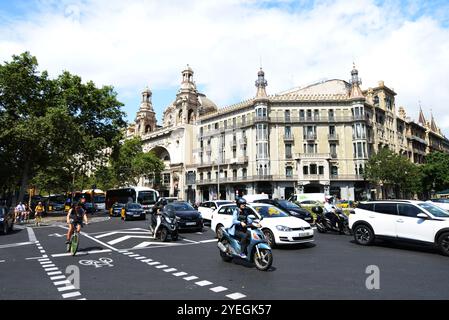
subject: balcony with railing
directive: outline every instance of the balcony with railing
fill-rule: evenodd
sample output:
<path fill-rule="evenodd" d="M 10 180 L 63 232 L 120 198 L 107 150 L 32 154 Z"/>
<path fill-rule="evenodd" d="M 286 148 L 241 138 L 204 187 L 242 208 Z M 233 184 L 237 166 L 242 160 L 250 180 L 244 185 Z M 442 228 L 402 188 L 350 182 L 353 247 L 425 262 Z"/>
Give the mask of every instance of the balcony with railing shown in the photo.
<path fill-rule="evenodd" d="M 328 140 L 331 141 L 339 141 L 339 135 L 334 133 L 335 134 L 328 134 Z"/>
<path fill-rule="evenodd" d="M 283 136 L 283 138 L 284 142 L 293 142 L 294 140 L 294 135 L 292 134 L 287 134 Z"/>
<path fill-rule="evenodd" d="M 301 160 L 309 160 L 314 159 L 327 160 L 331 158 L 331 157 L 330 153 L 297 153 L 296 155 L 295 153 L 295 158 Z"/>
<path fill-rule="evenodd" d="M 311 140 L 315 140 L 317 139 L 317 135 L 316 133 L 312 133 L 308 132 L 310 133 L 304 134 L 304 140 L 313 141 Z"/>
<path fill-rule="evenodd" d="M 363 181 L 364 179 L 363 175 L 351 174 L 346 174 L 342 175 L 336 174 L 338 175 L 332 174 L 330 176 L 330 180 L 339 181 Z"/>

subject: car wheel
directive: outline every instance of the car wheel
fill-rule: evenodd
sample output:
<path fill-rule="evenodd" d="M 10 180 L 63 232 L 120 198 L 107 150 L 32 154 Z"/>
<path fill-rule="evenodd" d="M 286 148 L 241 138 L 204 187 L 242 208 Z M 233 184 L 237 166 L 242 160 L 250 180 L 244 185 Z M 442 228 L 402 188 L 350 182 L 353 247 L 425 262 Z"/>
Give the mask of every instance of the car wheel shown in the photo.
<path fill-rule="evenodd" d="M 217 239 L 221 239 L 223 237 L 223 233 L 221 229 L 223 226 L 222 224 L 218 224 L 216 228 L 216 235 Z"/>
<path fill-rule="evenodd" d="M 354 229 L 354 238 L 356 243 L 360 245 L 364 245 L 367 246 L 373 244 L 375 238 L 373 230 L 367 225 L 365 224 L 359 224 L 361 225 L 357 225 Z"/>
<path fill-rule="evenodd" d="M 449 256 L 449 233 L 447 232 L 445 233 L 443 233 L 438 239 L 438 247 L 442 255 Z"/>
<path fill-rule="evenodd" d="M 268 244 L 269 244 L 270 247 L 273 248 L 276 246 L 275 239 L 275 238 L 272 232 L 268 229 L 264 229 L 263 232 Z"/>

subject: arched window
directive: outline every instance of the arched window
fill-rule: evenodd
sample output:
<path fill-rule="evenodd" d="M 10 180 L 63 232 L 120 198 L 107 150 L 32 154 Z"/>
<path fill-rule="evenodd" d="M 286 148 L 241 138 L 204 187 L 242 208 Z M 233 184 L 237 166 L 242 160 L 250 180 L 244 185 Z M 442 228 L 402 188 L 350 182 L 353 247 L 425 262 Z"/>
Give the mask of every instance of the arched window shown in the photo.
<path fill-rule="evenodd" d="M 373 102 L 374 100 L 374 105 L 378 105 L 379 103 L 379 98 L 376 94 L 376 96 L 374 96 Z"/>

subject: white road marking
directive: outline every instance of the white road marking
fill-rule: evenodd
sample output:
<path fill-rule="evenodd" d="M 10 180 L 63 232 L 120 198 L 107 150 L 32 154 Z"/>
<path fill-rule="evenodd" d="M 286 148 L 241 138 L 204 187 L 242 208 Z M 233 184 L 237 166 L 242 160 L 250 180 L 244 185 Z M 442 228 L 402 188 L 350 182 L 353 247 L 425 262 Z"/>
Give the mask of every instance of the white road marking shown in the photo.
<path fill-rule="evenodd" d="M 243 298 L 244 298 L 247 296 L 240 293 L 235 293 L 225 296 L 233 300 L 237 300 Z"/>
<path fill-rule="evenodd" d="M 33 229 L 29 227 L 27 227 L 27 230 L 30 243 L 31 242 L 36 242 L 37 240 L 37 238 L 36 237 Z"/>
<path fill-rule="evenodd" d="M 57 280 L 66 279 L 66 276 L 62 275 L 63 276 L 55 276 L 50 278 L 50 280 L 54 280 L 52 281 Z"/>
<path fill-rule="evenodd" d="M 212 284 L 214 283 L 205 280 L 205 281 L 196 282 L 195 284 L 202 287 L 205 286 L 207 286 Z"/>
<path fill-rule="evenodd" d="M 22 246 L 31 245 L 35 243 L 33 242 L 23 242 L 21 243 L 15 243 L 11 244 L 3 245 L 0 246 L 0 249 L 10 248 L 14 247 L 18 247 Z"/>
<path fill-rule="evenodd" d="M 49 258 L 40 258 L 42 259 L 38 259 L 38 261 L 49 261 Z"/>
<path fill-rule="evenodd" d="M 41 266 L 45 268 L 56 267 L 55 264 L 44 264 L 46 265 L 43 265 Z"/>
<path fill-rule="evenodd" d="M 6 261 L 4 260 L 0 260 L 0 263 L 4 263 Z"/>
<path fill-rule="evenodd" d="M 62 281 L 54 282 L 54 285 L 57 286 L 65 285 L 67 284 L 71 284 L 69 280 L 66 280 Z M 62 277 L 66 278 L 63 276 L 62 276 Z"/>
<path fill-rule="evenodd" d="M 108 242 L 109 245 L 114 245 L 121 242 L 131 239 L 135 238 L 138 239 L 152 239 L 152 237 L 148 236 L 124 236 L 119 238 L 118 238 L 114 240 Z"/>
<path fill-rule="evenodd" d="M 88 234 L 81 232 L 81 236 L 82 235 L 102 245 L 110 249 L 115 252 L 118 252 L 119 250 L 103 242 L 96 239 Z M 63 226 L 59 226 L 59 227 L 64 229 L 67 230 L 68 228 Z"/>
<path fill-rule="evenodd" d="M 144 234 L 150 234 L 150 232 L 148 231 L 117 231 L 108 233 L 104 234 L 101 234 L 97 236 L 94 237 L 98 239 L 110 236 L 117 234 L 137 234 L 135 235 Z"/>
<path fill-rule="evenodd" d="M 71 293 L 64 294 L 61 296 L 65 299 L 74 297 L 79 296 L 81 296 L 81 293 L 77 292 L 73 292 Z"/>
<path fill-rule="evenodd" d="M 148 263 L 148 265 L 152 266 L 160 264 L 160 262 L 152 262 Z"/>
<path fill-rule="evenodd" d="M 46 253 L 46 251 L 44 250 L 40 250 L 40 253 Z"/>
<path fill-rule="evenodd" d="M 139 256 L 134 258 L 137 260 L 142 260 L 147 258 L 145 257 Z"/>
<path fill-rule="evenodd" d="M 184 280 L 189 281 L 195 280 L 199 278 L 195 276 L 190 276 L 188 277 L 183 278 Z"/>
<path fill-rule="evenodd" d="M 174 268 L 169 268 L 171 269 L 166 269 L 162 271 L 169 273 L 167 272 L 173 272 L 178 270 Z"/>
<path fill-rule="evenodd" d="M 216 242 L 219 240 L 217 239 L 211 239 L 213 240 L 208 240 L 200 241 L 200 243 L 207 243 Z"/>
<path fill-rule="evenodd" d="M 145 248 L 155 243 L 151 242 L 145 242 L 147 241 L 143 242 L 133 248 L 134 251 L 134 249 Z"/>
<path fill-rule="evenodd" d="M 122 254 L 127 255 L 129 255 L 127 256 L 134 254 L 130 252 L 126 252 Z"/>
<path fill-rule="evenodd" d="M 146 260 L 141 260 L 141 262 L 148 263 L 154 261 L 151 259 L 144 259 Z"/>
<path fill-rule="evenodd" d="M 60 275 L 63 273 L 59 271 L 54 271 L 56 272 L 52 272 L 46 273 L 50 276 L 56 275 Z"/>
<path fill-rule="evenodd" d="M 158 265 L 160 266 L 156 266 L 156 268 L 160 269 L 169 267 L 166 265 Z"/>
<path fill-rule="evenodd" d="M 44 269 L 46 272 L 59 270 L 60 269 L 56 267 L 52 267 L 50 268 L 46 268 Z"/>
<path fill-rule="evenodd" d="M 128 256 L 134 258 L 140 256 L 139 254 L 131 254 L 133 255 L 130 255 Z"/>
<path fill-rule="evenodd" d="M 221 293 L 219 292 L 227 291 L 228 289 L 224 287 L 220 286 L 213 288 L 210 289 L 210 290 L 216 293 Z"/>
<path fill-rule="evenodd" d="M 198 244 L 199 242 L 187 239 L 184 238 L 183 241 L 187 241 L 186 242 Z"/>
<path fill-rule="evenodd" d="M 76 253 L 76 256 L 81 256 L 93 254 L 102 253 L 107 253 L 113 251 L 109 249 L 103 249 L 105 250 L 101 250 L 85 251 L 87 252 L 80 251 Z M 53 254 L 50 256 L 55 257 L 60 257 L 71 256 L 71 253 L 62 253 L 60 254 Z"/>
<path fill-rule="evenodd" d="M 177 277 L 184 276 L 188 274 L 189 273 L 183 272 L 180 272 L 172 274 Z"/>
<path fill-rule="evenodd" d="M 62 292 L 72 290 L 76 290 L 76 289 L 73 285 L 69 285 L 71 286 L 68 286 L 57 288 L 59 292 Z"/>

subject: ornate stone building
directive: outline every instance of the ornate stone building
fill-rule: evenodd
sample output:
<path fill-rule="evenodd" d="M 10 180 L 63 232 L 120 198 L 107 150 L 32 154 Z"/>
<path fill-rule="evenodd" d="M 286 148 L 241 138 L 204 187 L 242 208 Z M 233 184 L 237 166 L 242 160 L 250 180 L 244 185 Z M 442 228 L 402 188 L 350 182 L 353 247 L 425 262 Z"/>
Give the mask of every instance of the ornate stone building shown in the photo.
<path fill-rule="evenodd" d="M 288 198 L 292 193 L 323 192 L 352 200 L 376 196 L 363 177 L 366 162 L 372 154 L 381 148 L 387 147 L 407 157 L 415 163 L 422 163 L 426 154 L 434 150 L 449 151 L 449 142 L 441 133 L 434 120 L 426 121 L 421 109 L 419 121 L 415 122 L 408 118 L 403 107 L 396 109 L 395 99 L 396 93 L 380 81 L 377 87 L 362 90 L 357 68 L 353 67 L 349 81 L 335 79 L 321 82 L 302 88 L 296 88 L 269 96 L 266 91 L 268 84 L 263 70 L 259 70 L 254 98 L 220 109 L 203 94 L 199 93 L 193 80 L 194 71 L 188 66 L 182 73 L 181 85 L 174 102 L 167 107 L 163 116 L 163 127 L 157 126 L 151 100 L 151 91 L 147 89 L 142 94 L 142 103 L 135 122 L 128 130 L 128 136 L 140 135 L 143 139 L 145 151 L 153 151 L 166 163 L 161 191 L 165 196 L 174 195 L 189 201 L 202 201 L 213 198 L 234 199 L 237 194 L 267 193 L 280 198 Z M 152 181 L 141 180 L 141 185 L 151 185 Z"/>

